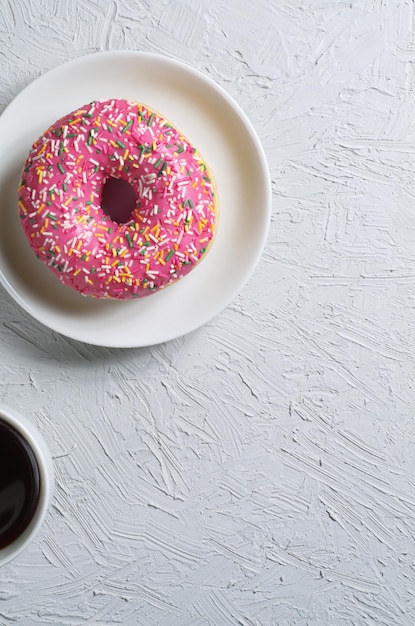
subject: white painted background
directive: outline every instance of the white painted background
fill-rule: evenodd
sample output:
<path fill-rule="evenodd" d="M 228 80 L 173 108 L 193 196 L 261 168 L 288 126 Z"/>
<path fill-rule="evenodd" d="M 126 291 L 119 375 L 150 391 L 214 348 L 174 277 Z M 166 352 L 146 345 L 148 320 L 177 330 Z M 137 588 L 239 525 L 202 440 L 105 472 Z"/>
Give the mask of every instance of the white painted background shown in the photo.
<path fill-rule="evenodd" d="M 270 237 L 260 265 L 240 296 L 214 320 L 189 336 L 149 349 L 121 350 L 96 348 L 65 339 L 32 320 L 0 290 L 0 400 L 29 415 L 40 426 L 56 459 L 57 488 L 52 510 L 40 535 L 25 554 L 0 571 L 0 625 L 70 624 L 164 626 L 275 626 L 413 625 L 415 621 L 415 367 L 415 76 L 414 3 L 410 0 L 157 0 L 116 1 L 0 0 L 0 106 L 2 110 L 27 83 L 61 62 L 98 50 L 133 49 L 162 53 L 189 63 L 214 78 L 240 103 L 259 133 L 271 167 L 274 203 Z"/>

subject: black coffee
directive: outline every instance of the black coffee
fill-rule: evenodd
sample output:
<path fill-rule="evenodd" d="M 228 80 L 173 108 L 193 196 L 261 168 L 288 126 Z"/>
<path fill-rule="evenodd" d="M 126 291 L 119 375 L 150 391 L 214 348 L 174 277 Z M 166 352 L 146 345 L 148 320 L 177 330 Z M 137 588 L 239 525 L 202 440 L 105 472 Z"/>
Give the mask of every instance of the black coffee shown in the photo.
<path fill-rule="evenodd" d="M 20 536 L 28 526 L 32 520 L 38 504 L 40 495 L 40 472 L 34 453 L 30 446 L 18 431 L 0 419 L 0 549 L 4 548 Z"/>

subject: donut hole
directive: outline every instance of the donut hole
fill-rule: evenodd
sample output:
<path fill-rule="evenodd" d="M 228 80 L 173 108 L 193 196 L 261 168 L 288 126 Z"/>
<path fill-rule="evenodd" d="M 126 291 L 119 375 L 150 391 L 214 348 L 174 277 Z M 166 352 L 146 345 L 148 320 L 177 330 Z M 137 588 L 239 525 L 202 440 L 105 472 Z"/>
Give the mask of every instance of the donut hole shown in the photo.
<path fill-rule="evenodd" d="M 132 214 L 137 204 L 137 195 L 131 184 L 127 181 L 121 178 L 109 177 L 104 184 L 102 194 L 101 206 L 104 213 L 113 221 L 120 224 L 128 222 L 132 218 Z"/>

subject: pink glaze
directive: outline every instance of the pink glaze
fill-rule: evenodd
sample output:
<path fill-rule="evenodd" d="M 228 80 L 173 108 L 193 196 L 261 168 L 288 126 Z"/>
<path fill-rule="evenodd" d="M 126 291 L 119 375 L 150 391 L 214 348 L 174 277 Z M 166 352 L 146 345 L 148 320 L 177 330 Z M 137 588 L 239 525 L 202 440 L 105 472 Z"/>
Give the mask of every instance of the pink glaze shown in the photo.
<path fill-rule="evenodd" d="M 189 273 L 204 256 L 215 234 L 217 212 L 211 175 L 198 153 L 180 133 L 158 114 L 139 104 L 129 101 L 119 99 L 90 103 L 58 120 L 33 145 L 25 163 L 19 188 L 19 213 L 28 241 L 38 257 L 51 268 L 63 283 L 86 295 L 123 299 L 145 296 L 165 287 Z M 129 222 L 119 224 L 110 219 L 102 210 L 101 201 L 103 186 L 109 177 L 122 178 L 134 187 L 138 200 Z"/>

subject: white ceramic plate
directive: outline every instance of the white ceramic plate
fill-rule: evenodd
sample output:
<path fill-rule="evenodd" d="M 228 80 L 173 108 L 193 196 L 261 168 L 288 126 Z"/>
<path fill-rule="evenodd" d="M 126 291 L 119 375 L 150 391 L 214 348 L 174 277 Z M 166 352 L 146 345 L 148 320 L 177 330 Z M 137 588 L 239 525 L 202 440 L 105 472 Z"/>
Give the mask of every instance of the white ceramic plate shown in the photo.
<path fill-rule="evenodd" d="M 146 53 L 121 51 L 92 54 L 67 63 L 47 73 L 26 87 L 13 101 L 0 118 L 0 280 L 12 297 L 35 318 L 55 331 L 83 342 L 110 347 L 136 347 L 156 344 L 179 337 L 203 325 L 230 303 L 250 276 L 260 257 L 268 231 L 271 207 L 271 193 L 268 169 L 262 147 L 252 126 L 237 104 L 214 82 L 194 69 L 168 58 Z M 17 187 L 23 163 L 33 142 L 52 123 L 62 115 L 94 99 L 103 99 L 117 97 L 140 101 L 159 111 L 184 133 L 203 155 L 215 175 L 220 208 L 219 226 L 214 244 L 205 259 L 187 277 L 165 290 L 139 300 L 118 302 L 85 297 L 62 285 L 50 270 L 34 257 L 19 223 L 17 209 Z"/>

